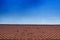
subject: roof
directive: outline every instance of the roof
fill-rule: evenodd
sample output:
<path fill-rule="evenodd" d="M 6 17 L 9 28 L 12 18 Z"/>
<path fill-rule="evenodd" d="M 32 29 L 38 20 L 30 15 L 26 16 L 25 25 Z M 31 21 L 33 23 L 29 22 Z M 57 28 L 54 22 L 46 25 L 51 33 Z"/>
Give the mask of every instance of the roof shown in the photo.
<path fill-rule="evenodd" d="M 3 39 L 1 38 L 6 39 L 27 39 L 25 40 L 29 39 L 31 40 L 34 39 L 38 39 L 36 40 L 41 39 L 46 39 L 44 40 L 49 39 L 60 39 L 60 25 L 41 25 L 29 24 L 0 24 L 0 39 Z"/>

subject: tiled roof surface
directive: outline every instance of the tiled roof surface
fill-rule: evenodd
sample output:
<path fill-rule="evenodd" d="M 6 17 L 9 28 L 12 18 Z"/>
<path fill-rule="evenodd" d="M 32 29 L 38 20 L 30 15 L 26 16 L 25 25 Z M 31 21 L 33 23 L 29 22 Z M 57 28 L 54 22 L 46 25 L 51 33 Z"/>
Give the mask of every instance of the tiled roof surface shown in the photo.
<path fill-rule="evenodd" d="M 57 40 L 55 39 L 60 40 L 60 25 L 0 25 L 0 39 L 16 39 L 21 40 L 19 39 L 23 40 L 21 39 L 25 40 L 23 39 L 28 40 L 40 40 L 38 39 L 43 40 L 41 39 L 47 40 L 52 39 L 53 40 L 53 39 Z"/>

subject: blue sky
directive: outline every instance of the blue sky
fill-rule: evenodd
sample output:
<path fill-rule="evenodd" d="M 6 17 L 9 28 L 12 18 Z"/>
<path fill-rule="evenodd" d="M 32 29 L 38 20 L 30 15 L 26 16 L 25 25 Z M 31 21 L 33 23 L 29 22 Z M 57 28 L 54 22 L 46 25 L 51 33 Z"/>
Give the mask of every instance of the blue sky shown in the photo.
<path fill-rule="evenodd" d="M 0 24 L 60 24 L 60 0 L 0 0 Z"/>

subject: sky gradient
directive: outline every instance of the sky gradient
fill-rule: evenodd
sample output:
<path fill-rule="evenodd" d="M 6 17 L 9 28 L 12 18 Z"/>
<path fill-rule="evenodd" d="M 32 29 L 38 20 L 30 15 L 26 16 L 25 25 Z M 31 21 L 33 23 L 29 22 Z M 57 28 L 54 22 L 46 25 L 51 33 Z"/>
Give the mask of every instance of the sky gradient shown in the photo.
<path fill-rule="evenodd" d="M 60 24 L 60 0 L 0 0 L 0 24 Z"/>

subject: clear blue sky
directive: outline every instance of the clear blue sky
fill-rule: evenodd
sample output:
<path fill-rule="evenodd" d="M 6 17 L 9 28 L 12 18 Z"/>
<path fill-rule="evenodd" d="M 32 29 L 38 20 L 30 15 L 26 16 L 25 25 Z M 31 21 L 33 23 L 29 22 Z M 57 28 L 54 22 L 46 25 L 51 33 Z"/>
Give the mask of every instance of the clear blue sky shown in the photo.
<path fill-rule="evenodd" d="M 60 0 L 0 0 L 0 24 L 60 24 Z"/>

